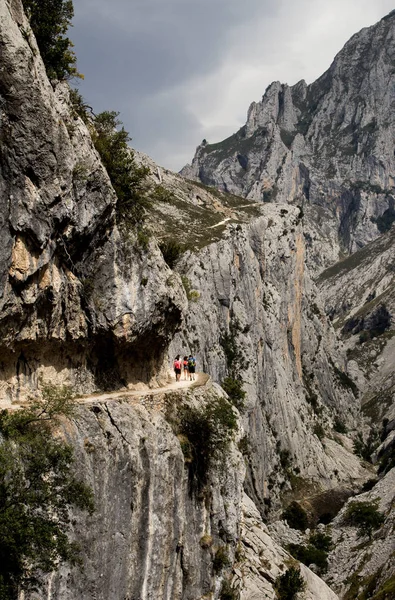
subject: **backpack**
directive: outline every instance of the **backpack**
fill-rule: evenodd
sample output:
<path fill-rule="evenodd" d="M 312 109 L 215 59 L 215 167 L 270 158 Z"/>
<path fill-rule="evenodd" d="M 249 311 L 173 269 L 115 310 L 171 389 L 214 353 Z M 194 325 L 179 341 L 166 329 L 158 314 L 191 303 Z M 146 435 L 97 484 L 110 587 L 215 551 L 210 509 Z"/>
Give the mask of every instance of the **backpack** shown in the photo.
<path fill-rule="evenodd" d="M 181 361 L 179 360 L 175 360 L 174 363 L 174 368 L 177 369 L 181 369 Z"/>
<path fill-rule="evenodd" d="M 196 363 L 194 358 L 190 358 L 189 360 L 188 358 L 188 367 L 195 367 Z"/>

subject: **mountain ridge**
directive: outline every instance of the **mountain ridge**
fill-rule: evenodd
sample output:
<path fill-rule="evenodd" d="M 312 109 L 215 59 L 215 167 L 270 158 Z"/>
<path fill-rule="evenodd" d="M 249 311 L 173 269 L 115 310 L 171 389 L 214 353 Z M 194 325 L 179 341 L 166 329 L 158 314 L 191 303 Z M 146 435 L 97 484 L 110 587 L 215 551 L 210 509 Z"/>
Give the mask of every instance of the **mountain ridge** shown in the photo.
<path fill-rule="evenodd" d="M 395 166 L 393 141 L 395 133 L 393 89 L 395 85 L 395 15 L 394 10 L 370 28 L 365 28 L 351 38 L 337 55 L 328 70 L 309 86 L 302 80 L 291 87 L 276 81 L 269 85 L 261 101 L 250 104 L 246 123 L 237 133 L 222 142 L 211 145 L 205 141 L 198 147 L 192 164 L 180 170 L 183 175 L 237 195 L 263 202 L 293 203 L 302 206 L 305 213 L 306 231 L 315 242 L 308 250 L 312 267 L 318 271 L 376 238 L 395 220 L 394 197 Z"/>
<path fill-rule="evenodd" d="M 368 456 L 370 424 L 361 414 L 360 400 L 365 383 L 335 331 L 337 309 L 326 290 L 319 291 L 308 263 L 317 270 L 340 251 L 333 222 L 324 222 L 331 209 L 317 200 L 316 166 L 300 160 L 307 153 L 305 136 L 298 131 L 292 140 L 285 135 L 295 124 L 308 91 L 301 82 L 295 90 L 273 83 L 263 104 L 251 110 L 252 142 L 245 169 L 236 155 L 237 168 L 247 170 L 262 139 L 267 141 L 268 171 L 279 175 L 273 182 L 258 180 L 251 192 L 268 191 L 277 185 L 276 202 L 258 202 L 220 193 L 159 169 L 147 156 L 140 163 L 149 164 L 151 191 L 144 239 L 132 227 L 126 235 L 115 218 L 116 194 L 91 140 L 89 129 L 72 109 L 66 83 L 49 82 L 19 0 L 0 0 L 1 61 L 7 76 L 2 80 L 4 136 L 1 157 L 4 247 L 0 256 L 2 349 L 0 395 L 8 407 L 41 395 L 43 381 L 70 388 L 75 395 L 123 389 L 126 396 L 110 402 L 92 400 L 59 426 L 59 432 L 74 448 L 79 476 L 93 488 L 98 509 L 94 524 L 79 514 L 71 515 L 70 534 L 82 547 L 86 571 L 62 564 L 57 572 L 44 575 L 42 590 L 25 594 L 25 599 L 126 598 L 181 600 L 237 598 L 251 600 L 263 593 L 274 600 L 280 579 L 299 563 L 286 549 L 289 543 L 310 544 L 310 531 L 301 532 L 284 510 L 298 503 L 299 516 L 319 533 L 331 534 L 325 525 L 353 495 L 335 522 L 337 542 L 330 576 L 342 598 L 349 598 L 354 583 L 348 579 L 357 555 L 363 563 L 371 548 L 385 547 L 368 565 L 379 590 L 392 575 L 393 474 L 390 454 L 386 476 L 372 482 L 371 500 L 386 496 L 380 506 L 389 513 L 383 526 L 355 550 L 357 529 L 342 522 L 344 512 L 378 469 L 356 454 L 358 440 L 363 456 Z M 212 377 L 210 386 L 172 393 L 158 391 L 178 353 L 195 355 L 198 367 Z M 305 565 L 299 567 L 309 600 L 327 600 L 339 596 Z M 362 306 L 368 309 L 363 327 L 373 325 L 366 290 L 342 314 L 347 321 Z M 126 388 L 142 388 L 156 387 L 155 403 L 144 393 L 141 402 L 128 401 Z M 294 173 L 295 203 L 286 202 L 287 171 Z M 191 236 L 191 244 L 169 257 L 163 243 L 185 244 Z M 387 344 L 393 322 L 391 314 L 383 336 L 375 336 Z M 376 261 L 392 251 L 377 249 Z M 367 189 L 358 188 L 359 197 L 366 200 Z M 324 313 L 334 308 L 333 321 Z M 386 195 L 376 190 L 375 195 L 385 201 Z M 343 563 L 352 555 L 348 572 Z M 329 247 L 331 257 L 321 256 Z"/>

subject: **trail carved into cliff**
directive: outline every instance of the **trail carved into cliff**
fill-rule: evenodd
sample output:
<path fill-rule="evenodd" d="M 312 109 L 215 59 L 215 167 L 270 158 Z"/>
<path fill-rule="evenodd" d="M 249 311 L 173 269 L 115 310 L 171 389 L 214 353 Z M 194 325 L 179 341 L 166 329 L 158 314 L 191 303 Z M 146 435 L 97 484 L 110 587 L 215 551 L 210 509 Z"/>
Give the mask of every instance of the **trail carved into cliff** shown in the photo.
<path fill-rule="evenodd" d="M 111 401 L 123 399 L 128 400 L 134 400 L 134 404 L 145 404 L 147 398 L 152 399 L 151 408 L 157 409 L 161 407 L 161 402 L 155 402 L 154 397 L 165 394 L 169 392 L 183 391 L 187 389 L 191 389 L 208 386 L 211 382 L 210 376 L 202 372 L 196 374 L 196 379 L 193 381 L 183 380 L 176 382 L 172 377 L 171 381 L 169 376 L 169 382 L 167 385 L 151 389 L 146 387 L 138 390 L 132 389 L 102 393 L 96 393 L 75 398 L 75 402 L 79 404 L 104 403 Z M 7 401 L 0 400 L 0 410 L 5 409 L 16 410 L 27 404 L 14 403 L 10 405 Z"/>

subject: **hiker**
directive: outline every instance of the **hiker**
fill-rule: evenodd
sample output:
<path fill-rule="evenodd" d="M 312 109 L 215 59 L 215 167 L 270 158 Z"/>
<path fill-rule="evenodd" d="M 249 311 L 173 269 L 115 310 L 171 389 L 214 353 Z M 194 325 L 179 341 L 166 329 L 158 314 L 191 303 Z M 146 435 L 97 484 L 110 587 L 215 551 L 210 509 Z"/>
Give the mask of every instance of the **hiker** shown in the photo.
<path fill-rule="evenodd" d="M 196 362 L 195 358 L 191 355 L 189 355 L 188 360 L 188 372 L 189 370 L 190 381 L 195 380 L 195 372 Z"/>
<path fill-rule="evenodd" d="M 188 356 L 184 356 L 183 361 L 183 366 L 184 380 L 187 380 L 188 378 Z"/>
<path fill-rule="evenodd" d="M 175 373 L 176 378 L 176 382 L 180 381 L 181 373 L 181 368 L 182 364 L 180 359 L 180 355 L 177 355 L 175 358 L 173 365 Z"/>

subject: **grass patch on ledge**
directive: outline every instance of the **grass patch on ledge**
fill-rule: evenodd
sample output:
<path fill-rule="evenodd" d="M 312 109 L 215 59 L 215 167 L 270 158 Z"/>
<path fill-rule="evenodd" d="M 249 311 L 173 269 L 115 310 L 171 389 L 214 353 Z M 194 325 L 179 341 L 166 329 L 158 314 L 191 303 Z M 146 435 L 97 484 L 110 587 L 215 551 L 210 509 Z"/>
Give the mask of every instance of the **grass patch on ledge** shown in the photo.
<path fill-rule="evenodd" d="M 317 284 L 323 283 L 332 278 L 345 274 L 362 265 L 365 260 L 370 263 L 378 256 L 390 248 L 395 242 L 395 227 L 393 230 L 371 242 L 359 250 L 328 268 L 323 271 L 317 278 Z"/>
<path fill-rule="evenodd" d="M 147 215 L 147 221 L 154 236 L 161 242 L 172 240 L 192 251 L 197 250 L 222 239 L 224 232 L 228 225 L 248 223 L 262 214 L 262 208 L 260 204 L 232 194 L 225 193 L 199 182 L 187 179 L 180 179 L 177 183 L 177 187 L 173 186 L 167 190 L 171 196 L 171 203 L 164 201 L 152 194 L 150 210 Z"/>

